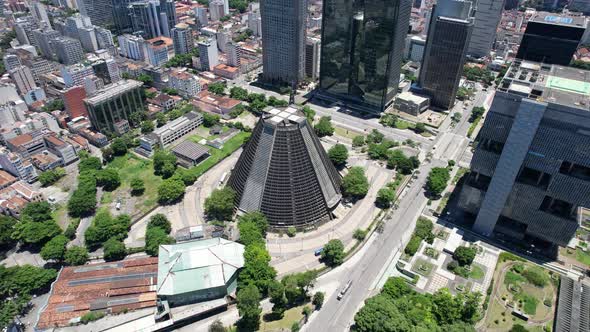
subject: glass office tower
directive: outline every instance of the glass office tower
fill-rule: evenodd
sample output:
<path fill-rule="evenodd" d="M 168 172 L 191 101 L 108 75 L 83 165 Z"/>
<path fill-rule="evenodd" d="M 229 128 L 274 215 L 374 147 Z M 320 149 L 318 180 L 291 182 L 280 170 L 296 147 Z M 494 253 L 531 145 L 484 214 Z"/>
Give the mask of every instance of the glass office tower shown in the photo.
<path fill-rule="evenodd" d="M 320 94 L 328 98 L 343 101 L 352 107 L 357 107 L 365 111 L 377 113 L 382 112 L 392 101 L 397 91 L 406 36 L 408 31 L 412 0 L 325 0 L 323 4 L 323 27 L 320 75 Z"/>

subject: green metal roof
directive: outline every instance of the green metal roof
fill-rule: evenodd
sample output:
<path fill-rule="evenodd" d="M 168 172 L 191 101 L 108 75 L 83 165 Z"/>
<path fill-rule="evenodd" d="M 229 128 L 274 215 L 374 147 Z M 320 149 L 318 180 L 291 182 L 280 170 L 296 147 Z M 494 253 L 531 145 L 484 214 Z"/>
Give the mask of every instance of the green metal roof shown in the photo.
<path fill-rule="evenodd" d="M 582 81 L 561 77 L 554 76 L 550 76 L 546 82 L 546 87 L 551 88 L 559 89 L 565 91 L 586 95 L 590 95 L 590 83 Z"/>
<path fill-rule="evenodd" d="M 158 265 L 158 274 L 157 295 L 171 295 L 192 292 L 226 285 L 231 278 L 244 264 L 243 254 L 244 246 L 234 242 L 219 238 L 192 241 L 169 245 L 161 245 L 159 250 Z"/>

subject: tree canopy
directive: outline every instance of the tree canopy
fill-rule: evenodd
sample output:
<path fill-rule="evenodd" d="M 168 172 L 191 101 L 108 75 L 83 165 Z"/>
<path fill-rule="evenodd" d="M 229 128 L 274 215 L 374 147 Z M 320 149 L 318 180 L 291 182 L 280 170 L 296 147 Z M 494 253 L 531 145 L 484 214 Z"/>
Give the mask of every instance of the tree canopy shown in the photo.
<path fill-rule="evenodd" d="M 214 189 L 209 197 L 205 201 L 205 212 L 210 219 L 223 221 L 224 220 L 230 220 L 232 216 L 233 212 L 235 196 L 236 194 L 234 190 L 228 186 L 221 189 Z"/>
<path fill-rule="evenodd" d="M 332 239 L 325 245 L 321 253 L 321 258 L 324 263 L 329 266 L 336 266 L 341 264 L 344 260 L 345 254 L 344 250 L 344 246 L 341 240 L 337 239 Z"/>
<path fill-rule="evenodd" d="M 338 167 L 345 165 L 348 158 L 348 151 L 346 147 L 342 144 L 337 144 L 328 150 L 328 155 L 333 164 Z"/>
<path fill-rule="evenodd" d="M 225 82 L 216 82 L 208 85 L 208 91 L 209 91 L 214 94 L 221 96 L 222 96 L 225 94 L 226 84 Z"/>
<path fill-rule="evenodd" d="M 342 179 L 342 185 L 343 193 L 348 196 L 358 199 L 364 197 L 368 193 L 369 187 L 369 183 L 367 178 L 362 167 L 355 166 L 355 167 L 350 168 L 349 172 Z"/>
<path fill-rule="evenodd" d="M 322 116 L 319 121 L 314 127 L 316 134 L 320 137 L 329 136 L 333 135 L 335 129 L 334 128 L 331 123 L 331 117 L 327 116 Z"/>
<path fill-rule="evenodd" d="M 175 202 L 181 199 L 185 192 L 185 186 L 184 182 L 180 179 L 173 177 L 163 181 L 158 188 L 158 201 L 162 204 L 170 204 Z"/>
<path fill-rule="evenodd" d="M 89 258 L 88 251 L 85 247 L 79 246 L 73 246 L 70 248 L 68 248 L 65 254 L 64 260 L 66 264 L 71 265 L 81 265 L 85 264 L 88 260 Z"/>
<path fill-rule="evenodd" d="M 260 322 L 260 315 L 262 312 L 259 301 L 260 301 L 261 295 L 258 289 L 255 285 L 251 284 L 239 290 L 237 294 L 237 306 L 240 317 L 239 326 L 245 330 L 249 331 L 253 331 L 257 330 Z"/>
<path fill-rule="evenodd" d="M 433 167 L 428 176 L 426 186 L 428 191 L 432 196 L 437 197 L 444 191 L 450 178 L 450 174 L 448 168 L 437 167 Z"/>
<path fill-rule="evenodd" d="M 44 260 L 53 260 L 59 262 L 63 261 L 65 257 L 66 251 L 66 246 L 69 241 L 69 239 L 63 235 L 58 235 L 54 237 L 44 245 L 40 252 L 41 256 Z"/>
<path fill-rule="evenodd" d="M 111 238 L 104 243 L 104 257 L 105 261 L 114 261 L 123 259 L 126 255 L 126 249 L 124 243 L 116 238 Z"/>

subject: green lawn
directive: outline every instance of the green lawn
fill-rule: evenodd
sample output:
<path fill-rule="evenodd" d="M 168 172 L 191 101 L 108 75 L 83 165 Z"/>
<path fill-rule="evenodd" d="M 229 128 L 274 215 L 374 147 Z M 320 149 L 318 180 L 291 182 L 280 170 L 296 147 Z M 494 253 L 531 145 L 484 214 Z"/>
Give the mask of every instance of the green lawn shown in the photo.
<path fill-rule="evenodd" d="M 580 263 L 587 266 L 590 266 L 590 255 L 589 253 L 582 250 L 582 249 L 578 248 L 574 250 L 572 249 L 566 248 L 562 250 L 561 249 L 561 254 L 567 257 L 574 259 Z"/>
<path fill-rule="evenodd" d="M 354 131 L 352 130 L 345 129 L 337 126 L 334 127 L 335 131 L 334 130 L 335 134 L 339 136 L 351 139 L 353 139 L 357 136 L 361 136 L 363 134 Z"/>
<path fill-rule="evenodd" d="M 159 185 L 162 181 L 161 177 L 154 175 L 153 164 L 152 160 L 146 160 L 129 153 L 124 156 L 117 157 L 107 165 L 107 168 L 115 168 L 119 173 L 121 180 L 121 186 L 116 190 L 105 198 L 101 203 L 106 204 L 113 201 L 114 197 L 118 197 L 124 193 L 130 193 L 130 181 L 136 177 L 144 180 L 145 189 L 144 193 L 140 198 L 136 204 L 136 209 L 142 212 L 146 212 L 157 205 L 157 190 Z"/>
<path fill-rule="evenodd" d="M 421 259 L 417 259 L 413 265 L 411 269 L 411 271 L 415 272 L 426 277 L 428 277 L 431 273 L 434 267 L 434 265 L 426 261 Z"/>
<path fill-rule="evenodd" d="M 415 125 L 412 123 L 402 120 L 397 120 L 395 123 L 395 128 L 400 129 L 411 129 L 415 128 Z"/>
<path fill-rule="evenodd" d="M 474 131 L 478 124 L 481 119 L 481 117 L 477 117 L 470 126 L 467 133 L 467 136 L 470 137 L 472 136 L 473 132 Z"/>
<path fill-rule="evenodd" d="M 56 204 L 54 209 L 51 214 L 53 218 L 58 224 L 61 228 L 65 230 L 69 224 L 70 222 L 70 217 L 68 216 L 67 209 L 67 203 L 63 203 L 65 204 Z"/>
<path fill-rule="evenodd" d="M 290 331 L 291 328 L 294 322 L 298 322 L 304 317 L 302 312 L 304 306 L 299 306 L 291 308 L 285 311 L 282 319 L 268 322 L 265 322 L 262 318 L 259 331 L 281 331 L 285 330 Z"/>
<path fill-rule="evenodd" d="M 482 268 L 477 265 L 473 264 L 471 267 L 471 272 L 470 270 L 469 277 L 472 279 L 479 280 L 484 278 L 485 274 Z"/>
<path fill-rule="evenodd" d="M 194 167 L 192 167 L 189 171 L 193 173 L 197 178 L 199 177 L 212 167 L 225 158 L 241 147 L 245 139 L 251 135 L 250 133 L 246 132 L 240 132 L 226 142 L 222 148 L 223 149 L 217 149 L 209 146 L 209 149 L 210 157 L 209 157 L 198 165 Z"/>
<path fill-rule="evenodd" d="M 504 280 L 504 284 L 508 286 L 509 285 L 516 285 L 522 282 L 525 282 L 526 280 L 524 277 L 512 271 L 508 271 L 505 276 Z"/>

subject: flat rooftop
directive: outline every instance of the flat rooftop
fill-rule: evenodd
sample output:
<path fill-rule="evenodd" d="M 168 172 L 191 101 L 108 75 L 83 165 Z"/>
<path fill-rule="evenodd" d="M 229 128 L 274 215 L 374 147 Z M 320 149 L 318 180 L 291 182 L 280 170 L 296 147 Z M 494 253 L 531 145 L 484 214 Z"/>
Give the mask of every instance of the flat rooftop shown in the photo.
<path fill-rule="evenodd" d="M 84 101 L 91 105 L 96 105 L 104 102 L 109 100 L 114 97 L 124 93 L 133 89 L 141 87 L 144 83 L 137 81 L 128 79 L 124 79 L 114 83 L 104 86 L 104 88 L 100 90 L 93 96 L 89 98 L 84 99 Z"/>
<path fill-rule="evenodd" d="M 156 306 L 156 290 L 158 266 L 158 258 L 148 258 L 130 259 L 114 262 L 67 267 L 63 268 L 52 286 L 52 291 L 49 296 L 47 305 L 43 310 L 36 325 L 37 329 L 47 329 L 68 326 L 70 321 L 74 321 L 92 310 L 110 310 L 114 313 Z"/>
<path fill-rule="evenodd" d="M 542 102 L 554 103 L 586 110 L 590 110 L 590 71 L 583 70 L 577 68 L 545 64 L 527 61 L 515 60 L 507 72 L 498 88 L 499 90 L 520 95 Z"/>
<path fill-rule="evenodd" d="M 544 12 L 537 12 L 530 18 L 529 22 L 533 22 L 540 23 L 557 25 L 575 27 L 586 28 L 586 16 L 562 15 L 556 13 Z"/>

